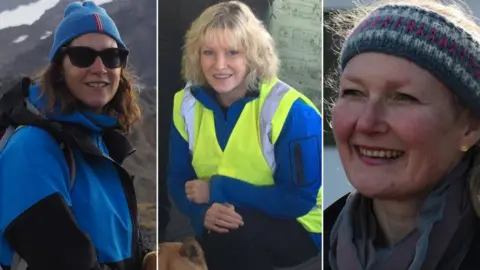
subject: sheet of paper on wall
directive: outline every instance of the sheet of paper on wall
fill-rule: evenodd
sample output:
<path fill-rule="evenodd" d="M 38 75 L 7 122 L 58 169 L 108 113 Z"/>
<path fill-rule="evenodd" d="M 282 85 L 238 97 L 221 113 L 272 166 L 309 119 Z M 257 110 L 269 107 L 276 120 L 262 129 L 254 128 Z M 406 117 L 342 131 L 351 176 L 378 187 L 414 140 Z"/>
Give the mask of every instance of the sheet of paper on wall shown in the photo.
<path fill-rule="evenodd" d="M 273 15 L 270 21 L 269 30 L 274 37 L 281 62 L 281 65 L 279 77 L 287 83 L 310 98 L 317 106 L 321 111 L 322 99 L 322 87 L 321 40 L 321 24 L 322 16 L 320 0 L 273 0 L 272 11 Z"/>

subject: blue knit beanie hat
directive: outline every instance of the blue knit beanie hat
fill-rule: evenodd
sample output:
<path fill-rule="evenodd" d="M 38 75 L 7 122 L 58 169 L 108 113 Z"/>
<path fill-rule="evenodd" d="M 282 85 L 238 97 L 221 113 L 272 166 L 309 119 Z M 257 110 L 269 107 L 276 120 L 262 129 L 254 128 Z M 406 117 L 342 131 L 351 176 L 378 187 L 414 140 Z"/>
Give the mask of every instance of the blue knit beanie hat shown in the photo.
<path fill-rule="evenodd" d="M 74 2 L 68 5 L 65 10 L 63 19 L 55 30 L 53 43 L 49 55 L 50 61 L 52 61 L 62 46 L 76 38 L 84 34 L 91 33 L 104 33 L 116 40 L 118 46 L 121 48 L 127 49 L 114 22 L 103 8 L 100 7 L 91 1 L 86 1 L 84 2 Z"/>
<path fill-rule="evenodd" d="M 400 57 L 410 60 L 418 66 L 428 71 L 449 88 L 453 93 L 457 95 L 462 103 L 474 112 L 480 118 L 480 42 L 464 29 L 438 13 L 412 5 L 390 4 L 377 9 L 365 18 L 351 33 L 344 42 L 340 57 L 340 67 L 342 71 L 349 61 L 356 55 L 367 52 L 374 52 L 383 53 Z"/>

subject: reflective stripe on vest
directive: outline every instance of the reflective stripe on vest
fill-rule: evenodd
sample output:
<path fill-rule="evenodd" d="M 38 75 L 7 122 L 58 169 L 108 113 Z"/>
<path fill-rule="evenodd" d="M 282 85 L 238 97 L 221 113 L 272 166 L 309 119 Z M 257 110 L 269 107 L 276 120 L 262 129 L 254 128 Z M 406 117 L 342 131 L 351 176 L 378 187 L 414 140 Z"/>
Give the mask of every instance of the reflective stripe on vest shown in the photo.
<path fill-rule="evenodd" d="M 261 110 L 260 117 L 260 127 L 262 147 L 262 151 L 265 159 L 269 165 L 273 172 L 274 172 L 276 168 L 276 164 L 275 160 L 273 140 L 271 135 L 272 125 L 271 123 L 277 108 L 280 102 L 287 92 L 289 91 L 290 87 L 282 82 L 277 82 L 268 94 L 264 103 Z"/>
<path fill-rule="evenodd" d="M 271 135 L 271 128 L 272 130 L 271 122 L 278 106 L 282 99 L 291 87 L 279 80 L 273 87 L 268 94 L 261 110 L 260 117 L 260 125 L 262 148 L 263 155 L 272 170 L 275 171 L 276 165 L 275 161 L 274 148 Z M 195 97 L 191 94 L 191 88 L 187 87 L 185 90 L 181 107 L 181 115 L 183 116 L 185 124 L 185 130 L 188 137 L 189 151 L 193 152 L 195 140 L 194 139 L 195 111 L 194 109 L 196 101 Z"/>
<path fill-rule="evenodd" d="M 188 139 L 189 149 L 191 153 L 193 152 L 194 142 L 194 125 L 195 109 L 194 111 L 196 100 L 192 94 L 190 88 L 191 87 L 187 87 L 184 92 L 184 95 L 181 106 L 181 114 L 184 119 L 185 127 L 185 131 L 188 137 Z"/>

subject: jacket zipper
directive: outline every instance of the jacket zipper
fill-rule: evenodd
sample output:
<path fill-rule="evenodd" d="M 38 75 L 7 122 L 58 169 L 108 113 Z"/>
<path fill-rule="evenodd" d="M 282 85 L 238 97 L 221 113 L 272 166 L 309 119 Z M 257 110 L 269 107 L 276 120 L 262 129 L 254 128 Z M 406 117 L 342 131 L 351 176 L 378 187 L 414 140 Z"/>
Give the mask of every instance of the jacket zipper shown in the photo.
<path fill-rule="evenodd" d="M 129 173 L 123 166 L 108 156 L 101 150 L 103 157 L 107 159 L 113 163 L 117 170 L 127 200 L 127 204 L 129 209 L 130 217 L 132 224 L 132 262 L 134 269 L 141 268 L 141 262 L 139 246 L 139 233 L 138 216 L 136 196 L 134 186 L 133 184 L 134 176 Z M 97 137 L 97 148 L 100 149 L 101 145 L 100 143 L 102 134 Z"/>

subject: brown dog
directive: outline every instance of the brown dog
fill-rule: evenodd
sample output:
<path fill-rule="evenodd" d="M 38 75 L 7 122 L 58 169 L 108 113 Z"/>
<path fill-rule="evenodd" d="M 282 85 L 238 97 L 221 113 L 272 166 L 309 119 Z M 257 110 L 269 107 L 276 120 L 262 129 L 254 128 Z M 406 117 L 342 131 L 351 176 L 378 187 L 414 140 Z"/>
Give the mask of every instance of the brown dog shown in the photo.
<path fill-rule="evenodd" d="M 188 237 L 182 242 L 175 242 L 163 243 L 159 245 L 158 250 L 158 254 L 156 259 L 158 262 L 158 270 L 208 270 L 205 259 L 203 251 L 201 247 L 197 241 L 192 237 Z M 151 262 L 155 263 L 155 261 L 151 261 Z"/>

